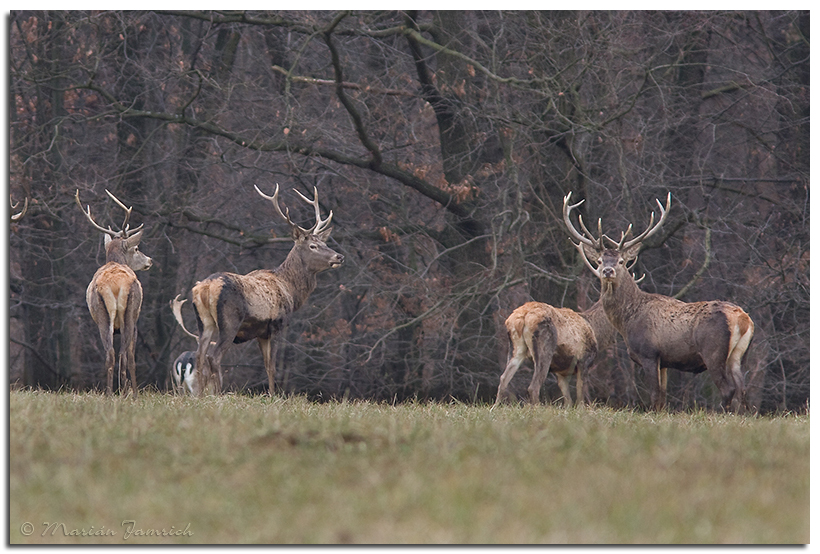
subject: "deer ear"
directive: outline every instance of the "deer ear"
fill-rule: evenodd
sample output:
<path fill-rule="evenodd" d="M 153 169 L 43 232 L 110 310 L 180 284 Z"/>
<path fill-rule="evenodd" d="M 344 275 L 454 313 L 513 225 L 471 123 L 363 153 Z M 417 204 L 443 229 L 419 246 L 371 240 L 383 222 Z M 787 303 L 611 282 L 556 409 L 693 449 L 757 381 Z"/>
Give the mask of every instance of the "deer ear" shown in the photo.
<path fill-rule="evenodd" d="M 140 242 L 142 234 L 142 231 L 139 231 L 126 239 L 126 247 L 130 249 L 138 245 Z"/>
<path fill-rule="evenodd" d="M 317 234 L 317 238 L 323 242 L 325 242 L 329 239 L 332 229 L 332 227 L 329 228 Z"/>
<path fill-rule="evenodd" d="M 310 235 L 296 225 L 291 225 L 291 233 L 292 239 L 296 242 Z"/>
<path fill-rule="evenodd" d="M 112 239 L 110 235 L 106 234 L 104 236 L 104 246 L 107 247 L 109 243 L 110 243 Z"/>
<path fill-rule="evenodd" d="M 640 250 L 642 243 L 638 243 L 624 250 L 621 254 L 625 262 L 628 263 L 628 262 L 636 259 Z"/>
<path fill-rule="evenodd" d="M 588 260 L 595 262 L 594 261 L 598 260 L 600 253 L 594 248 L 590 246 L 585 243 L 581 243 L 584 250 L 584 253 Z"/>

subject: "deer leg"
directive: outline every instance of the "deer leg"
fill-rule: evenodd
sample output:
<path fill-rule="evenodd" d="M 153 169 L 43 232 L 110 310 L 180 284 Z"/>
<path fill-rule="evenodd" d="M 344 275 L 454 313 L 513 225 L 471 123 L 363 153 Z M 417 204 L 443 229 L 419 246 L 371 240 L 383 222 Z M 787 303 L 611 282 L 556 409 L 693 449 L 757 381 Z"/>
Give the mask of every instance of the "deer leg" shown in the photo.
<path fill-rule="evenodd" d="M 226 350 L 231 346 L 239 328 L 241 321 L 231 325 L 224 325 L 220 331 L 219 338 L 216 343 L 208 352 L 206 357 L 208 366 L 210 369 L 210 383 L 213 385 L 215 394 L 221 394 L 222 390 L 222 380 L 221 360 Z M 200 337 L 200 346 L 204 339 Z"/>
<path fill-rule="evenodd" d="M 113 395 L 113 377 L 115 361 L 116 358 L 115 353 L 113 339 L 114 332 L 113 325 L 113 319 L 109 319 L 107 322 L 100 322 L 99 327 L 99 331 L 106 356 L 105 365 L 107 378 L 106 381 L 106 395 Z"/>
<path fill-rule="evenodd" d="M 136 399 L 138 395 L 135 358 L 135 348 L 137 340 L 137 330 L 135 325 L 132 336 L 127 352 L 127 365 L 130 376 L 131 383 L 131 387 L 133 391 L 134 398 Z"/>
<path fill-rule="evenodd" d="M 192 396 L 199 396 L 205 393 L 210 378 L 210 365 L 208 361 L 208 352 L 211 347 L 211 341 L 214 335 L 218 330 L 213 327 L 208 326 L 204 326 L 198 342 L 195 358 L 194 378 Z"/>
<path fill-rule="evenodd" d="M 516 348 L 515 352 L 511 352 L 505 369 L 501 376 L 496 399 L 494 406 L 500 404 L 503 400 L 507 398 L 507 388 L 511 380 L 527 356 L 526 352 L 526 348 L 522 346 L 521 348 Z"/>
<path fill-rule="evenodd" d="M 721 405 L 724 410 L 733 410 L 738 407 L 743 390 L 741 380 L 741 389 L 737 388 L 734 378 L 730 373 L 731 369 L 727 367 L 726 361 L 719 358 L 714 360 L 715 356 L 711 356 L 706 362 L 707 368 L 713 381 L 719 390 L 722 400 Z"/>
<path fill-rule="evenodd" d="M 570 408 L 572 405 L 572 399 L 570 391 L 569 382 L 567 375 L 555 373 L 559 388 L 562 393 L 564 405 L 566 408 Z"/>
<path fill-rule="evenodd" d="M 576 385 L 576 406 L 581 407 L 588 402 L 584 390 L 585 381 L 585 377 L 595 359 L 597 352 L 592 352 L 587 357 L 577 364 Z"/>
<path fill-rule="evenodd" d="M 534 358 L 534 368 L 532 380 L 528 388 L 529 400 L 531 404 L 536 405 L 540 403 L 540 392 L 549 372 L 549 369 L 552 358 L 552 352 L 545 353 L 539 352 Z M 564 401 L 566 405 L 567 402 L 571 403 L 571 397 L 569 397 L 569 388 L 565 377 L 561 376 L 559 379 L 559 388 L 562 384 L 561 378 L 563 381 L 562 394 L 565 394 Z M 539 351 L 538 346 L 535 351 Z"/>
<path fill-rule="evenodd" d="M 548 322 L 543 322 L 538 327 L 532 337 L 530 349 L 533 355 L 533 359 L 534 371 L 532 380 L 528 389 L 530 403 L 535 404 L 540 404 L 540 391 L 546 379 L 549 372 L 553 357 L 557 348 L 557 335 L 553 327 Z M 565 382 L 566 392 L 562 388 L 562 394 L 565 394 L 565 403 L 571 402 L 568 385 Z M 561 382 L 559 378 L 559 387 L 561 386 Z"/>
<path fill-rule="evenodd" d="M 268 377 L 269 389 L 269 395 L 273 397 L 275 386 L 275 338 L 262 339 L 264 338 L 258 338 L 258 343 L 261 351 L 266 372 Z"/>
<path fill-rule="evenodd" d="M 659 357 L 657 363 L 657 368 L 659 395 L 659 410 L 663 409 L 666 405 L 667 395 L 668 371 L 666 367 L 661 367 L 661 362 Z"/>
<path fill-rule="evenodd" d="M 661 377 L 660 356 L 649 357 L 637 356 L 630 352 L 630 356 L 634 362 L 640 365 L 644 371 L 648 381 L 650 390 L 650 404 L 653 410 L 662 411 L 666 402 L 665 388 L 661 389 L 661 382 L 663 378 L 665 385 L 665 378 Z"/>

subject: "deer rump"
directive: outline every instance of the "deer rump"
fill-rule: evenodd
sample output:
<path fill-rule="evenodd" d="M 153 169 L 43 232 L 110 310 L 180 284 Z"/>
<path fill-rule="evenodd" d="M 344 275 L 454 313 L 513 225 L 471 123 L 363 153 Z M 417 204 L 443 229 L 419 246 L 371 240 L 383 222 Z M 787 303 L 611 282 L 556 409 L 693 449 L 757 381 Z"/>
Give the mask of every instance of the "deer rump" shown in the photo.
<path fill-rule="evenodd" d="M 742 360 L 731 359 L 738 352 L 745 354 L 753 327 L 751 320 L 741 308 L 729 302 L 715 301 L 688 303 L 673 301 L 677 310 L 668 310 L 671 298 L 649 293 L 645 312 L 656 314 L 647 321 L 630 320 L 624 323 L 612 321 L 616 328 L 623 329 L 630 356 L 638 364 L 647 359 L 660 359 L 660 366 L 692 373 L 700 373 L 707 370 L 708 366 L 716 367 L 733 366 Z M 614 306 L 610 313 L 617 315 L 618 309 Z M 713 360 L 704 359 L 704 355 L 713 356 Z M 738 351 L 738 344 L 744 347 Z"/>
<path fill-rule="evenodd" d="M 266 270 L 258 270 L 245 275 L 229 273 L 217 273 L 210 276 L 195 286 L 192 292 L 194 299 L 196 319 L 199 332 L 201 337 L 205 327 L 220 333 L 220 341 L 229 337 L 222 337 L 222 333 L 236 329 L 235 335 L 231 338 L 233 343 L 240 344 L 256 338 L 267 340 L 274 336 L 284 327 L 286 315 L 300 308 L 274 271 Z"/>
<path fill-rule="evenodd" d="M 127 266 L 114 262 L 109 262 L 98 269 L 86 290 L 86 301 L 93 319 L 97 324 L 104 323 L 111 326 L 114 334 L 119 334 L 121 330 L 129 320 L 126 316 L 128 310 L 136 310 L 137 317 L 140 310 L 142 298 L 142 289 L 134 271 Z M 106 320 L 102 322 L 97 320 L 103 315 L 107 316 Z"/>
<path fill-rule="evenodd" d="M 595 337 L 587 326 L 581 327 L 576 324 L 581 317 L 571 310 L 551 306 L 535 302 L 529 302 L 512 313 L 505 323 L 508 331 L 510 357 L 523 354 L 516 352 L 516 344 L 520 344 L 519 336 L 526 346 L 535 365 L 547 357 L 551 358 L 549 372 L 571 375 L 577 371 L 576 363 L 584 367 L 595 358 L 597 350 Z"/>

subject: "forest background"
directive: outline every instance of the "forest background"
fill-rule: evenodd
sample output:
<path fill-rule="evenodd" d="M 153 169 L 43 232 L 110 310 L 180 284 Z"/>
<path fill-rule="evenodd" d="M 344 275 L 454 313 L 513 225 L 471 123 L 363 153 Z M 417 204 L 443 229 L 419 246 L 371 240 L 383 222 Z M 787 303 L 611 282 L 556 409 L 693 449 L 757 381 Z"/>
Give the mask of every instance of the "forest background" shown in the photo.
<path fill-rule="evenodd" d="M 290 189 L 309 194 L 317 186 L 324 213 L 334 210 L 331 246 L 346 257 L 343 267 L 319 275 L 319 287 L 290 321 L 278 355 L 280 389 L 317 398 L 492 400 L 506 359 L 505 317 L 529 299 L 582 310 L 596 302 L 600 287 L 568 240 L 561 217 L 562 197 L 571 190 L 587 223 L 601 219 L 608 235 L 646 224 L 656 199 L 672 193 L 672 209 L 661 233 L 647 241 L 635 269 L 642 289 L 693 301 L 719 299 L 737 303 L 752 316 L 757 330 L 744 367 L 751 401 L 763 411 L 806 410 L 809 396 L 809 12 L 750 12 L 148 12 L 12 11 L 9 20 L 9 181 L 12 202 L 30 201 L 24 218 L 11 224 L 9 239 L 9 361 L 11 386 L 99 390 L 104 380 L 102 343 L 85 304 L 85 287 L 105 258 L 101 234 L 92 229 L 74 201 L 75 190 L 101 225 L 119 225 L 124 214 L 105 194 L 106 188 L 135 209 L 130 223 L 146 225 L 141 248 L 156 264 L 140 277 L 145 292 L 139 324 L 137 372 L 140 385 L 166 390 L 171 361 L 196 343 L 177 328 L 168 301 L 215 271 L 245 272 L 278 266 L 292 245 L 287 227 L 255 193 L 254 184 L 270 195 L 276 182 L 295 222 L 309 225 L 313 214 Z M 647 390 L 620 341 L 603 356 L 589 378 L 591 399 L 621 407 L 644 404 Z M 266 375 L 255 343 L 232 347 L 223 362 L 228 390 L 266 391 Z M 719 400 L 708 376 L 670 372 L 670 407 L 715 406 Z M 515 378 L 512 389 L 524 393 L 529 375 Z M 190 301 L 184 311 L 188 329 L 195 327 Z M 548 395 L 559 396 L 550 379 Z"/>

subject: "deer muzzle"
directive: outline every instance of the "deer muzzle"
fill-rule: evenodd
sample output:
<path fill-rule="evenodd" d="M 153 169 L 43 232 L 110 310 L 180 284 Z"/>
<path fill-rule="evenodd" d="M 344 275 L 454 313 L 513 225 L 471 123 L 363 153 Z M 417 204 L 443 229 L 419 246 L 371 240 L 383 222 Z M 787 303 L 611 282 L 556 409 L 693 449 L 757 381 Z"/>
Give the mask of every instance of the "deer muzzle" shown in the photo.
<path fill-rule="evenodd" d="M 610 267 L 606 267 L 602 268 L 602 277 L 606 279 L 614 279 L 616 273 L 614 268 Z"/>
<path fill-rule="evenodd" d="M 330 264 L 331 269 L 334 269 L 340 266 L 344 261 L 344 256 L 340 254 L 337 254 L 331 259 Z"/>

